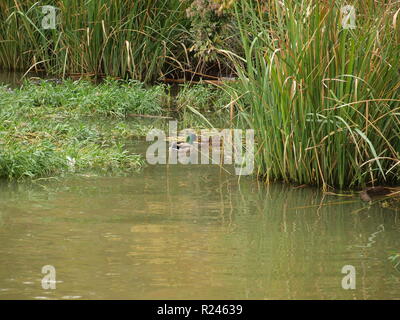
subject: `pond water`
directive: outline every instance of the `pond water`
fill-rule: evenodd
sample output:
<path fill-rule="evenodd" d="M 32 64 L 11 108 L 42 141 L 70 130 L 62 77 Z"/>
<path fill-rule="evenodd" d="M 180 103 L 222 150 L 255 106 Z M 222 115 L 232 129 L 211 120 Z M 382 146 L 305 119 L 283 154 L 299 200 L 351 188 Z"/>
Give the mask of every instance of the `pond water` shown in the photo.
<path fill-rule="evenodd" d="M 387 209 L 374 207 L 358 212 L 365 205 L 356 198 L 325 197 L 316 189 L 299 189 L 279 184 L 266 186 L 250 178 L 239 178 L 216 166 L 192 165 L 149 166 L 139 173 L 123 177 L 74 176 L 47 181 L 43 180 L 16 184 L 3 183 L 0 187 L 0 299 L 305 299 L 400 299 L 400 273 L 387 258 L 400 249 L 400 215 Z M 353 265 L 356 270 L 356 290 L 343 290 L 341 283 L 344 276 L 341 272 L 344 265 Z M 46 264 L 56 268 L 56 289 L 43 289 L 41 283 L 44 276 L 41 271 Z"/>
<path fill-rule="evenodd" d="M 0 85 L 4 85 L 5 84 L 12 88 L 20 87 L 24 80 L 24 79 L 28 79 L 32 77 L 35 78 L 45 78 L 43 79 L 50 78 L 42 73 L 30 72 L 26 74 L 23 72 L 4 72 L 0 71 Z"/>

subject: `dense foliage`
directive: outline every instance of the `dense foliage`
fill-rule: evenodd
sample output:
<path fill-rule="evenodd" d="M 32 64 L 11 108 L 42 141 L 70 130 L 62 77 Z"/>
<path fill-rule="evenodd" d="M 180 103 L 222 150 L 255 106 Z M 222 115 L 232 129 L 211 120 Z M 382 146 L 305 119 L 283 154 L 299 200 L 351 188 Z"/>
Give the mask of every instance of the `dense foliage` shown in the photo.
<path fill-rule="evenodd" d="M 53 30 L 42 30 L 39 25 L 42 18 L 41 3 L 33 1 L 6 0 L 0 3 L 0 16 L 3 21 L 0 31 L 0 68 L 15 70 L 40 69 L 62 76 L 78 73 L 129 78 L 148 82 L 167 77 L 194 75 L 237 75 L 241 81 L 223 89 L 231 94 L 231 98 L 218 100 L 199 87 L 187 93 L 185 87 L 177 98 L 178 108 L 183 111 L 185 124 L 192 125 L 208 124 L 206 111 L 202 109 L 202 101 L 211 100 L 220 105 L 221 117 L 230 117 L 230 124 L 253 127 L 256 131 L 258 174 L 268 180 L 277 179 L 330 187 L 344 187 L 383 183 L 398 183 L 400 175 L 400 125 L 399 110 L 400 66 L 399 19 L 400 5 L 398 1 L 378 1 L 368 0 L 354 3 L 356 17 L 354 26 L 345 29 L 343 22 L 345 1 L 325 0 L 268 1 L 254 0 L 172 0 L 130 1 L 100 0 L 49 1 L 60 10 L 58 26 Z M 102 94 L 91 96 L 87 106 L 99 113 L 120 115 L 127 111 L 123 103 L 115 105 L 113 93 Z M 162 112 L 141 102 L 137 112 Z M 124 92 L 125 97 L 134 104 L 143 99 Z"/>
<path fill-rule="evenodd" d="M 398 183 L 400 179 L 400 120 L 399 116 L 400 60 L 399 26 L 396 19 L 400 6 L 395 0 L 378 3 L 374 1 L 363 1 L 363 6 L 357 6 L 358 17 L 354 28 L 345 28 L 342 22 L 344 1 L 324 1 L 303 0 L 290 2 L 269 1 L 265 10 L 259 10 L 248 1 L 241 1 L 241 14 L 238 18 L 245 52 L 246 67 L 239 70 L 242 85 L 239 91 L 248 93 L 251 98 L 250 118 L 257 133 L 260 150 L 257 156 L 259 173 L 269 179 L 280 179 L 302 183 L 341 187 L 383 183 Z"/>
<path fill-rule="evenodd" d="M 206 72 L 211 68 L 228 67 L 228 61 L 223 54 L 218 53 L 222 47 L 226 47 L 226 43 L 232 42 L 232 29 L 233 15 L 226 13 L 229 3 L 211 0 L 148 0 L 144 1 L 114 0 L 59 0 L 39 1 L 29 0 L 25 1 L 3 0 L 0 4 L 0 69 L 19 70 L 40 70 L 59 75 L 87 74 L 99 76 L 104 75 L 134 79 L 149 82 L 173 74 L 183 75 L 188 71 L 192 74 Z M 44 29 L 42 24 L 49 14 L 42 12 L 44 4 L 57 8 L 55 29 Z"/>

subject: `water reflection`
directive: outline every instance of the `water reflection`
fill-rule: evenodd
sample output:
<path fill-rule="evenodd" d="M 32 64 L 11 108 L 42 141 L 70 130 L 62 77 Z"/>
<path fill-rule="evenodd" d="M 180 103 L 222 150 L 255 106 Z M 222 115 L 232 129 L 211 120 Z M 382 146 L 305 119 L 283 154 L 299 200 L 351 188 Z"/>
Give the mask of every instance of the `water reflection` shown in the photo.
<path fill-rule="evenodd" d="M 78 177 L 32 184 L 4 185 L 0 186 L 0 212 L 2 224 L 0 228 L 0 298 L 57 299 L 125 298 L 132 299 L 186 299 L 190 298 L 227 299 L 249 298 L 262 299 L 309 299 L 361 299 L 400 298 L 399 272 L 394 269 L 387 257 L 400 249 L 399 231 L 400 227 L 398 214 L 383 208 L 371 208 L 355 214 L 364 204 L 356 199 L 343 200 L 324 196 L 316 189 L 296 189 L 280 184 L 266 186 L 243 176 L 239 183 L 236 176 L 227 174 L 216 166 L 182 166 L 150 166 L 140 174 L 129 177 Z M 41 289 L 41 267 L 48 264 L 57 268 L 57 290 L 46 290 Z M 347 264 L 354 265 L 357 271 L 357 289 L 352 291 L 341 289 L 342 267 Z"/>
<path fill-rule="evenodd" d="M 15 88 L 19 87 L 23 83 L 23 79 L 36 78 L 41 78 L 45 79 L 50 78 L 43 73 L 35 72 L 24 73 L 26 72 L 8 72 L 0 71 L 0 85 L 6 85 L 10 87 L 11 88 Z"/>

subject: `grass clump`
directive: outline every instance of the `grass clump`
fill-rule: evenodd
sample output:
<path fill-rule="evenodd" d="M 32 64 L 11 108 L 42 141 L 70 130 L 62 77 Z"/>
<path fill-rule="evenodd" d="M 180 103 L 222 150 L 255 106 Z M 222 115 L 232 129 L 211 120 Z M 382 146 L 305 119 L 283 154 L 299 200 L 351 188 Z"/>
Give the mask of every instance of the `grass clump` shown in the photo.
<path fill-rule="evenodd" d="M 356 4 L 356 28 L 344 28 L 342 7 L 346 5 L 345 1 L 330 1 L 303 0 L 293 2 L 269 1 L 261 8 L 251 1 L 239 1 L 236 7 L 237 19 L 240 27 L 245 56 L 245 67 L 241 69 L 242 61 L 237 65 L 241 80 L 239 94 L 246 93 L 250 100 L 249 118 L 256 132 L 259 147 L 256 156 L 258 173 L 268 180 L 277 179 L 330 187 L 349 187 L 383 183 L 398 183 L 400 179 L 400 121 L 399 114 L 400 64 L 399 25 L 398 16 L 400 5 L 397 1 L 363 1 Z"/>
<path fill-rule="evenodd" d="M 181 85 L 175 100 L 176 108 L 182 120 L 182 125 L 185 127 L 199 127 L 203 126 L 208 127 L 212 126 L 221 127 L 229 125 L 231 94 L 224 85 L 220 86 L 217 86 L 209 84 L 188 84 Z"/>
<path fill-rule="evenodd" d="M 143 113 L 160 114 L 162 109 L 162 101 L 165 94 L 163 87 L 155 87 L 145 90 L 141 84 L 134 82 L 122 83 L 109 81 L 98 86 L 85 82 L 69 82 L 56 86 L 44 82 L 37 86 L 26 82 L 22 88 L 13 91 L 5 90 L 5 87 L 0 87 L 0 178 L 19 179 L 26 177 L 32 178 L 67 172 L 79 172 L 87 170 L 93 170 L 105 172 L 130 171 L 139 169 L 145 162 L 139 155 L 129 153 L 124 147 L 123 141 L 137 134 L 142 134 L 144 129 L 138 124 L 125 121 L 126 115 L 130 113 Z"/>
<path fill-rule="evenodd" d="M 49 112 L 55 116 L 63 116 L 67 117 L 74 116 L 112 116 L 120 118 L 126 117 L 129 113 L 146 114 L 161 114 L 162 110 L 162 104 L 165 99 L 165 88 L 162 86 L 157 86 L 145 88 L 142 83 L 134 81 L 123 81 L 107 80 L 96 86 L 89 82 L 85 81 L 66 81 L 59 86 L 43 81 L 38 85 L 27 82 L 21 89 L 16 91 L 14 95 L 9 95 L 7 100 L 2 103 L 10 103 L 15 105 L 14 98 L 16 98 L 20 111 L 34 107 L 39 107 L 51 110 L 54 109 L 58 112 Z"/>

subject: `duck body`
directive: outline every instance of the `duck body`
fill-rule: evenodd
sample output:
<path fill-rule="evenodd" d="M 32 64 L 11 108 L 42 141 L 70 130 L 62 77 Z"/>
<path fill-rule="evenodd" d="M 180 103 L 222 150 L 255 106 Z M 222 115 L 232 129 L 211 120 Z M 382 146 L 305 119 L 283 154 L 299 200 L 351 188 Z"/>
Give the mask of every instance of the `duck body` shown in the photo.
<path fill-rule="evenodd" d="M 195 140 L 196 142 L 197 137 L 195 134 L 191 133 L 186 139 L 186 142 L 177 141 L 173 142 L 170 148 L 170 149 L 174 151 L 187 152 L 193 148 L 193 144 Z"/>
<path fill-rule="evenodd" d="M 173 142 L 171 146 L 171 150 L 178 151 L 186 151 L 190 150 L 193 146 L 192 144 L 184 142 Z"/>
<path fill-rule="evenodd" d="M 376 186 L 378 187 L 373 187 L 367 188 L 364 190 L 360 192 L 360 197 L 363 201 L 368 202 L 372 201 L 377 198 L 384 197 L 391 194 L 393 192 L 392 188 L 380 186 Z"/>

